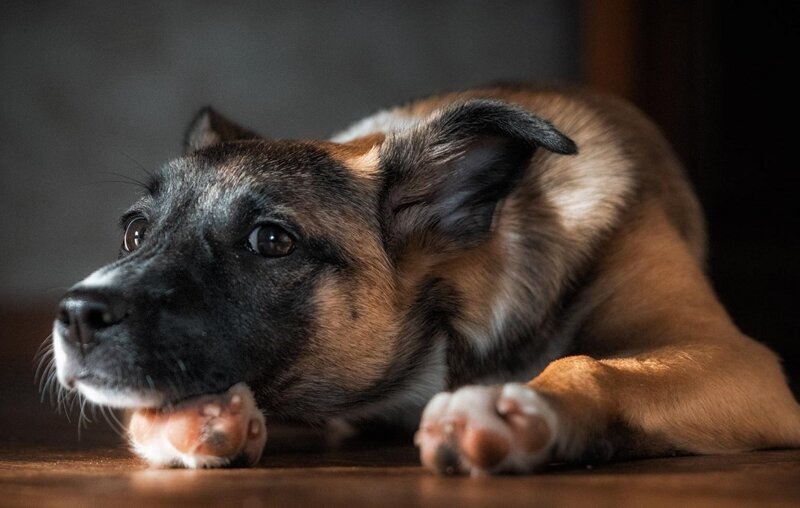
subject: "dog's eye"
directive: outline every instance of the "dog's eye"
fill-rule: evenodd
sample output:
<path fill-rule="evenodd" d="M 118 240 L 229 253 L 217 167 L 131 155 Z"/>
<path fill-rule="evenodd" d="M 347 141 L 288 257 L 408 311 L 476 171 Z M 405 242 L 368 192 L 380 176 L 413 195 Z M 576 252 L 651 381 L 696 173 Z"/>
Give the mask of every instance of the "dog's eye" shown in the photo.
<path fill-rule="evenodd" d="M 288 255 L 294 250 L 295 244 L 293 237 L 284 229 L 274 224 L 257 226 L 250 234 L 248 238 L 248 248 L 254 252 L 267 257 L 279 257 Z"/>
<path fill-rule="evenodd" d="M 148 221 L 143 217 L 135 217 L 127 223 L 123 239 L 123 249 L 128 252 L 131 252 L 137 249 L 141 244 L 144 239 L 146 231 L 148 227 Z"/>

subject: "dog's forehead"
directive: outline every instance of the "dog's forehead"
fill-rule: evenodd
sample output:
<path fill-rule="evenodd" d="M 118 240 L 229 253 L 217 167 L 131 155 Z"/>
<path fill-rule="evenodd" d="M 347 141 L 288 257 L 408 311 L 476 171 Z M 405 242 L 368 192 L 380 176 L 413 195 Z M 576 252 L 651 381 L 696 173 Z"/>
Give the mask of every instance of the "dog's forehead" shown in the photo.
<path fill-rule="evenodd" d="M 322 147 L 310 143 L 287 141 L 251 141 L 225 144 L 202 150 L 172 161 L 162 168 L 151 186 L 151 198 L 169 208 L 176 208 L 180 202 L 204 214 L 222 215 L 239 212 L 244 208 L 260 207 L 289 216 L 298 216 L 306 222 L 323 219 L 326 214 L 349 215 L 370 205 L 369 190 Z"/>
<path fill-rule="evenodd" d="M 259 141 L 255 142 L 240 142 L 218 145 L 198 151 L 173 161 L 163 168 L 159 177 L 162 184 L 182 187 L 163 189 L 171 193 L 190 190 L 202 192 L 215 188 L 232 192 L 256 188 L 267 190 L 274 188 L 283 188 L 291 194 L 305 191 L 318 192 L 333 183 L 342 184 L 348 180 L 346 171 L 321 148 L 309 143 L 295 142 L 276 142 Z"/>

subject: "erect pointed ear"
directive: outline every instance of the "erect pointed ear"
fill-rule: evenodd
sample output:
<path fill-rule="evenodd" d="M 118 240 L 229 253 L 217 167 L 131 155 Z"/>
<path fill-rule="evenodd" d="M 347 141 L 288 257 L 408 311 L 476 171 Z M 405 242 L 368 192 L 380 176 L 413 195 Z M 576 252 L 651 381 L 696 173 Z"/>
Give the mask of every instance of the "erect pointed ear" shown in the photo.
<path fill-rule="evenodd" d="M 234 123 L 207 106 L 200 110 L 191 122 L 184 136 L 184 153 L 186 154 L 210 146 L 230 141 L 252 139 L 260 139 L 261 136 Z"/>
<path fill-rule="evenodd" d="M 576 144 L 548 122 L 520 107 L 494 100 L 470 100 L 439 111 L 418 125 L 390 136 L 381 147 L 381 169 L 384 179 L 380 205 L 387 247 L 391 255 L 397 255 L 411 240 L 437 249 L 464 248 L 477 244 L 489 234 L 497 204 L 511 192 L 525 172 L 536 149 L 540 147 L 559 154 L 573 154 L 577 152 Z"/>

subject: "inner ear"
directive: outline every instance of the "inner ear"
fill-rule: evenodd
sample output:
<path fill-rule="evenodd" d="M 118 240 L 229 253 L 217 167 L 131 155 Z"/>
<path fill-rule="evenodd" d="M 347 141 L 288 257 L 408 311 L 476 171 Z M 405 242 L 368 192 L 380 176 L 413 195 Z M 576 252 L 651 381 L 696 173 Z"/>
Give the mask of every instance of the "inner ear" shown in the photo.
<path fill-rule="evenodd" d="M 428 120 L 409 130 L 393 135 L 381 148 L 381 166 L 384 182 L 380 205 L 387 249 L 392 256 L 397 256 L 410 244 L 436 250 L 461 249 L 476 245 L 488 237 L 498 204 L 512 192 L 527 171 L 534 152 L 540 147 L 556 154 L 574 154 L 577 150 L 574 142 L 549 123 L 520 107 L 498 101 L 473 100 L 454 105 L 435 114 Z"/>
<path fill-rule="evenodd" d="M 439 251 L 455 248 L 467 248 L 481 242 L 489 233 L 497 206 L 514 188 L 523 175 L 534 150 L 531 145 L 510 139 L 491 135 L 472 137 L 455 141 L 449 146 L 436 148 L 440 155 L 424 165 L 415 166 L 414 172 L 396 174 L 384 197 L 383 208 L 390 252 L 398 253 L 411 239 L 422 240 L 428 247 Z"/>
<path fill-rule="evenodd" d="M 443 167 L 436 170 L 448 173 L 449 177 L 444 179 L 431 197 L 431 210 L 435 215 L 437 229 L 464 242 L 478 240 L 482 233 L 488 233 L 497 204 L 512 191 L 523 174 L 527 164 L 534 151 L 533 147 L 513 140 L 494 136 L 474 138 L 466 142 L 460 154 L 443 163 Z"/>
<path fill-rule="evenodd" d="M 191 122 L 184 136 L 184 155 L 200 149 L 230 141 L 253 139 L 261 139 L 262 137 L 254 132 L 244 128 L 231 121 L 208 106 L 199 111 Z"/>

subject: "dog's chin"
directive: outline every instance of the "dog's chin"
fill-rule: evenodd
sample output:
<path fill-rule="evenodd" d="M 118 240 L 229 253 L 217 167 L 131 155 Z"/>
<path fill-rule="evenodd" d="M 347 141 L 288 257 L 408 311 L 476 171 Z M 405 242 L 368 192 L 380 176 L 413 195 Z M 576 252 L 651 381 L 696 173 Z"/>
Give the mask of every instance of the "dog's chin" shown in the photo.
<path fill-rule="evenodd" d="M 135 409 L 144 408 L 159 408 L 163 406 L 167 403 L 166 397 L 162 394 L 154 391 L 141 391 L 126 389 L 113 388 L 95 385 L 88 381 L 82 380 L 78 380 L 75 385 L 77 391 L 89 401 L 95 404 L 115 408 Z"/>

